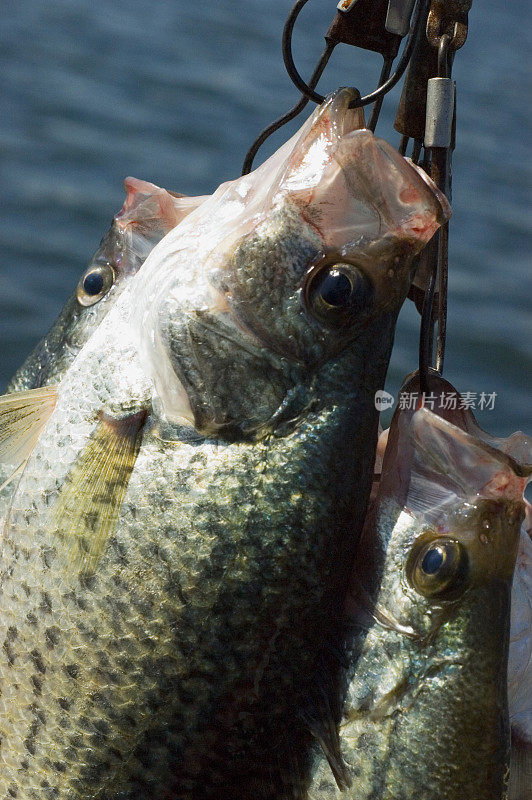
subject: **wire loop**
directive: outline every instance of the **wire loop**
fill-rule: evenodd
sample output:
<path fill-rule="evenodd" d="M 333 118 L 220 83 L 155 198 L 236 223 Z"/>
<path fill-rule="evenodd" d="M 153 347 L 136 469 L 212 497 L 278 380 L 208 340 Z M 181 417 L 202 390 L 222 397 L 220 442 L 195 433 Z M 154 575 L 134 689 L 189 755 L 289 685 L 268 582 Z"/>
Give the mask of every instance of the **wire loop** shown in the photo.
<path fill-rule="evenodd" d="M 378 101 L 382 98 L 396 85 L 403 75 L 407 67 L 421 26 L 421 21 L 426 17 L 423 12 L 427 10 L 429 4 L 429 0 L 418 0 L 414 13 L 411 31 L 396 68 L 390 77 L 374 91 L 353 102 L 352 107 L 361 107 Z M 297 0 L 291 10 L 284 27 L 283 36 L 283 57 L 287 71 L 291 79 L 300 92 L 315 103 L 321 104 L 326 98 L 305 82 L 298 72 L 293 59 L 292 48 L 292 36 L 295 23 L 301 11 L 309 0 Z"/>

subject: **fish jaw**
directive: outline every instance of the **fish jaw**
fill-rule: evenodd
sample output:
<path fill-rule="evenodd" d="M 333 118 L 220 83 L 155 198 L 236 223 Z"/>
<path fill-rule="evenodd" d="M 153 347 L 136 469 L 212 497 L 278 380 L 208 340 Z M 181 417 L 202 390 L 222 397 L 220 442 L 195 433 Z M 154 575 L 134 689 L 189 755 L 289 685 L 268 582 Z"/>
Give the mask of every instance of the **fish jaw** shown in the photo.
<path fill-rule="evenodd" d="M 272 189 L 272 198 L 288 194 L 298 206 L 303 217 L 318 230 L 326 248 L 341 249 L 346 257 L 359 239 L 379 239 L 387 233 L 399 239 L 410 239 L 416 251 L 428 241 L 440 225 L 449 219 L 451 211 L 448 201 L 426 173 L 365 127 L 362 109 L 351 109 L 351 103 L 355 96 L 354 89 L 344 88 L 336 91 L 318 108 L 304 126 L 278 182 Z"/>
<path fill-rule="evenodd" d="M 385 235 L 408 242 L 416 253 L 429 240 L 438 228 L 450 218 L 451 210 L 446 198 L 436 187 L 427 175 L 421 176 L 421 170 L 399 154 L 385 141 L 366 129 L 357 129 L 343 135 L 334 148 L 319 185 L 305 194 L 295 188 L 293 179 L 286 184 L 294 193 L 294 198 L 304 210 L 305 215 L 320 231 L 327 247 L 342 249 L 346 256 L 362 236 L 365 240 L 378 239 Z M 339 202 L 332 204 L 323 196 L 332 184 Z M 320 205 L 327 205 L 321 210 Z"/>
<path fill-rule="evenodd" d="M 409 289 L 412 258 L 449 214 L 447 205 L 403 158 L 364 128 L 361 115 L 350 107 L 355 90 L 340 89 L 317 110 L 294 137 L 255 172 L 223 185 L 155 249 L 146 262 L 130 316 L 138 332 L 138 348 L 145 370 L 154 382 L 155 395 L 167 420 L 191 424 L 203 434 L 225 431 L 230 435 L 261 435 L 275 428 L 277 418 L 287 418 L 282 409 L 288 404 L 293 420 L 314 399 L 311 384 L 328 363 L 345 352 L 386 315 L 396 315 Z M 346 324 L 337 329 L 318 320 L 309 306 L 308 287 L 320 270 L 336 262 L 345 262 L 366 281 L 371 298 Z M 228 343 L 223 366 L 210 376 L 209 354 L 220 340 Z M 234 388 L 243 385 L 238 363 L 246 364 L 246 382 L 252 374 L 255 385 L 246 399 Z M 307 386 L 304 398 L 297 387 Z"/>
<path fill-rule="evenodd" d="M 511 491 L 513 498 L 521 501 L 523 490 L 529 479 L 532 460 L 532 448 L 531 437 L 522 432 L 517 432 L 506 438 L 495 437 L 481 428 L 472 411 L 463 404 L 459 393 L 446 379 L 431 373 L 429 381 L 429 390 L 425 407 L 458 429 L 478 440 L 474 448 L 482 464 L 486 465 L 487 471 L 484 477 L 475 464 L 468 473 L 470 490 L 475 486 L 480 491 L 490 480 L 494 498 L 500 492 L 504 497 Z M 408 408 L 403 408 L 394 415 L 390 428 L 383 432 L 379 441 L 377 453 L 384 461 L 379 471 L 381 475 L 379 483 L 381 497 L 393 496 L 401 506 L 406 501 L 413 450 L 413 439 L 400 434 L 400 430 L 409 428 L 413 416 L 423 404 L 419 373 L 416 371 L 406 377 L 398 395 L 415 399 Z M 503 454 L 502 461 L 513 466 L 509 471 L 503 470 L 510 480 L 511 486 L 500 482 L 497 469 L 490 470 L 490 465 L 498 463 L 498 456 L 494 461 L 489 457 L 495 455 L 493 450 Z M 463 446 L 465 451 L 469 440 L 458 434 L 454 439 L 456 446 Z"/>
<path fill-rule="evenodd" d="M 130 249 L 138 254 L 143 262 L 151 250 L 166 234 L 180 223 L 206 200 L 208 196 L 188 196 L 168 191 L 149 182 L 129 176 L 124 181 L 126 196 L 122 209 L 113 219 L 119 230 L 129 233 Z M 123 258 L 119 264 L 119 268 L 134 273 L 138 271 Z M 135 239 L 146 240 L 146 246 L 142 243 L 134 244 Z"/>

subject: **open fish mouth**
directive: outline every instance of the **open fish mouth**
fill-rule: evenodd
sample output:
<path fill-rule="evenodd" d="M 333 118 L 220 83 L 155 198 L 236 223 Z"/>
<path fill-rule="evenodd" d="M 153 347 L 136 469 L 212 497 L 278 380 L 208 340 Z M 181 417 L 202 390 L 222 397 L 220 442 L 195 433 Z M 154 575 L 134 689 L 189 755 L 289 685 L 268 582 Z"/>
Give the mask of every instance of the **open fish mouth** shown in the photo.
<path fill-rule="evenodd" d="M 388 234 L 399 239 L 427 242 L 438 227 L 451 217 L 451 209 L 446 197 L 422 169 L 396 151 L 391 145 L 366 128 L 363 109 L 350 107 L 359 94 L 353 88 L 339 88 L 317 109 L 304 126 L 288 160 L 282 183 L 297 203 L 304 218 L 315 227 L 329 247 L 336 247 L 351 225 L 351 234 L 346 240 L 355 240 L 358 235 L 375 238 Z M 343 204 L 322 201 L 333 184 L 337 196 L 345 198 Z"/>

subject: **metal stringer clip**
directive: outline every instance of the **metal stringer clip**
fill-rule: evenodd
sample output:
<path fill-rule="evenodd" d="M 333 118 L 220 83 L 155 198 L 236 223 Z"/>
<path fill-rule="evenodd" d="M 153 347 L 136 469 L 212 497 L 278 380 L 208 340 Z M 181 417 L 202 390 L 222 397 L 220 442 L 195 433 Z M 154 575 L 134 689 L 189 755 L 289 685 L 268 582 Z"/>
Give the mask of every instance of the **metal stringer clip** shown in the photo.
<path fill-rule="evenodd" d="M 467 11 L 471 4 L 468 0 L 452 0 L 446 4 L 433 0 L 428 16 L 426 29 L 427 39 L 431 46 L 437 49 L 437 76 L 427 80 L 425 126 L 423 143 L 425 151 L 424 166 L 437 186 L 451 199 L 451 155 L 454 148 L 456 107 L 455 85 L 451 77 L 452 63 L 455 51 L 464 44 L 467 34 Z M 430 264 L 430 276 L 423 303 L 420 333 L 419 364 L 421 392 L 429 392 L 428 382 L 431 368 L 441 375 L 443 369 L 446 335 L 447 311 L 449 226 L 446 222 L 427 245 L 424 262 Z M 436 350 L 434 355 L 434 330 L 435 322 L 437 327 Z"/>
<path fill-rule="evenodd" d="M 250 172 L 254 158 L 260 147 L 269 136 L 300 113 L 310 100 L 320 104 L 325 98 L 316 91 L 316 87 L 337 44 L 345 44 L 380 53 L 384 59 L 377 89 L 355 101 L 354 108 L 373 104 L 372 112 L 367 127 L 371 130 L 375 129 L 384 97 L 399 81 L 407 68 L 416 39 L 420 37 L 427 14 L 429 0 L 418 0 L 414 11 L 414 0 L 339 0 L 337 13 L 325 35 L 326 45 L 308 83 L 303 80 L 296 68 L 292 53 L 292 36 L 295 23 L 308 0 L 297 0 L 290 11 L 284 27 L 282 44 L 284 61 L 289 76 L 301 93 L 301 98 L 295 106 L 264 129 L 250 147 L 244 161 L 242 175 Z M 402 38 L 409 32 L 408 38 L 393 73 L 391 73 L 394 60 L 397 56 Z"/>

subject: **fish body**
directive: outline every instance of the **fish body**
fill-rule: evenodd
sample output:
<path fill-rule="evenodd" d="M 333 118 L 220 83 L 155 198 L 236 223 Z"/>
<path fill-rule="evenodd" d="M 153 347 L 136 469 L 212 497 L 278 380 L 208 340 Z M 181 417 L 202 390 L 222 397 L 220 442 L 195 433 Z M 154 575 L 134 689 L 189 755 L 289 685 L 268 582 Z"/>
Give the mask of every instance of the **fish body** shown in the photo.
<path fill-rule="evenodd" d="M 522 494 L 529 470 L 504 452 L 504 441 L 498 440 L 499 450 L 477 436 L 479 430 L 469 411 L 452 412 L 437 406 L 437 414 L 428 409 L 396 411 L 388 437 L 377 496 L 356 552 L 346 612 L 352 624 L 343 714 L 338 743 L 338 760 L 343 760 L 340 789 L 323 757 L 316 771 L 310 793 L 313 800 L 343 797 L 361 800 L 457 800 L 501 800 L 506 792 L 510 745 L 507 690 L 507 666 L 510 620 L 510 591 L 524 509 Z M 525 436 L 516 434 L 505 442 L 511 451 L 522 456 L 529 446 Z M 430 391 L 448 394 L 452 386 L 433 375 Z M 406 393 L 420 391 L 417 375 L 402 388 Z M 445 418 L 453 416 L 463 427 L 458 427 Z"/>
<path fill-rule="evenodd" d="M 164 800 L 304 797 L 309 777 L 312 735 L 299 714 L 319 653 L 327 639 L 328 620 L 345 591 L 352 544 L 362 523 L 371 482 L 377 423 L 373 393 L 383 385 L 398 311 L 409 287 L 411 259 L 449 213 L 445 201 L 393 149 L 360 127 L 360 112 L 349 110 L 354 91 L 345 89 L 332 96 L 293 139 L 253 174 L 226 184 L 157 245 L 60 382 L 56 406 L 22 473 L 3 533 L 0 596 L 0 758 L 0 797 L 68 800 Z"/>

